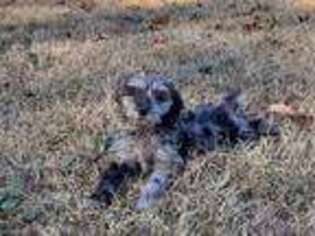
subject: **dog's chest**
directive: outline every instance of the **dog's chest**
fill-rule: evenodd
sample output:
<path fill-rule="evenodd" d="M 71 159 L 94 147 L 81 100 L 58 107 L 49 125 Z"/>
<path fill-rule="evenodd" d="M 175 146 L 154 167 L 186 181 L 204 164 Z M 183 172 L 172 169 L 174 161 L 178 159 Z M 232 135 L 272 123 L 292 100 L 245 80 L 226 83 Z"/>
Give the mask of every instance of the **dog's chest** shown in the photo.
<path fill-rule="evenodd" d="M 138 162 L 141 166 L 143 173 L 149 173 L 155 168 L 164 169 L 168 171 L 174 168 L 174 166 L 183 165 L 181 156 L 179 154 L 177 144 L 176 133 L 171 131 L 151 130 L 141 130 L 136 132 L 126 133 L 122 133 L 113 138 L 112 144 L 108 150 L 110 155 L 115 156 L 122 162 Z"/>
<path fill-rule="evenodd" d="M 143 165 L 143 169 L 148 169 L 150 165 L 152 165 L 154 161 L 154 157 L 161 144 L 162 146 L 162 141 L 163 137 L 152 132 L 137 132 L 135 133 L 126 133 L 120 134 L 112 138 L 111 144 L 108 150 L 108 153 L 115 156 L 123 162 L 128 161 L 136 161 Z"/>

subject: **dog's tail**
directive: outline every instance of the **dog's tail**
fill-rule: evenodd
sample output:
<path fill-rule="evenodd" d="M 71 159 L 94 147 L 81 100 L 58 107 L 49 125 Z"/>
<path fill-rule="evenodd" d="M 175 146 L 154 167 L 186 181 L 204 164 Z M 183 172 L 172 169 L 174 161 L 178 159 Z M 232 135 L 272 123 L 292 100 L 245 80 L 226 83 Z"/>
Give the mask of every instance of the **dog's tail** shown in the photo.
<path fill-rule="evenodd" d="M 141 171 L 140 163 L 136 162 L 126 162 L 118 164 L 114 162 L 100 175 L 96 186 L 93 192 L 90 197 L 92 199 L 106 204 L 107 205 L 111 204 L 116 194 L 127 179 L 133 177 L 140 175 Z"/>

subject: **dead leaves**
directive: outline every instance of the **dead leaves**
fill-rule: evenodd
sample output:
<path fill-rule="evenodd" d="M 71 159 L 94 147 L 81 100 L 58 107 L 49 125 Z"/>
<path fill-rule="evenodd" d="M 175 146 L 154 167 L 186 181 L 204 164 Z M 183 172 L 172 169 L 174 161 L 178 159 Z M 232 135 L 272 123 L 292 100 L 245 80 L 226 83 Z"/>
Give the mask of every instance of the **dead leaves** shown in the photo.
<path fill-rule="evenodd" d="M 294 2 L 294 6 L 298 8 L 299 9 L 305 10 L 307 11 L 311 11 L 315 9 L 315 1 L 313 0 L 295 0 Z"/>
<path fill-rule="evenodd" d="M 203 1 L 199 0 L 122 0 L 121 2 L 122 4 L 121 5 L 128 7 L 134 7 L 152 9 L 160 8 L 169 4 L 175 4 L 180 5 L 191 4 L 202 3 L 204 0 Z"/>
<path fill-rule="evenodd" d="M 283 115 L 294 115 L 296 112 L 296 110 L 292 107 L 283 103 L 278 103 L 270 105 L 268 109 L 269 111 L 270 112 Z"/>
<path fill-rule="evenodd" d="M 170 23 L 171 19 L 170 15 L 167 13 L 161 13 L 154 15 L 154 16 L 147 20 L 146 24 L 148 29 L 153 30 L 160 30 L 166 26 Z"/>
<path fill-rule="evenodd" d="M 164 35 L 158 32 L 156 33 L 154 33 L 151 39 L 151 43 L 154 48 L 159 49 L 163 48 L 167 43 L 168 42 L 168 38 Z"/>
<path fill-rule="evenodd" d="M 281 118 L 289 119 L 290 120 L 302 128 L 304 128 L 309 129 L 313 127 L 315 122 L 315 114 L 300 111 L 296 108 L 290 105 L 283 103 L 276 103 L 271 105 L 270 105 L 267 110 L 270 113 Z"/>

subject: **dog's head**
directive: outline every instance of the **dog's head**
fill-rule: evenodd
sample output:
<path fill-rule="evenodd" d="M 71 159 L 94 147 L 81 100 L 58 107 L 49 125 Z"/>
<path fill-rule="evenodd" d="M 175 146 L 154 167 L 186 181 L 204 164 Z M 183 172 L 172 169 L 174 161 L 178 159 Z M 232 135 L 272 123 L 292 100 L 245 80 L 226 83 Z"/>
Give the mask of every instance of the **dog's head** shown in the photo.
<path fill-rule="evenodd" d="M 118 84 L 115 89 L 115 99 L 123 116 L 129 120 L 138 124 L 145 124 L 153 127 L 158 126 L 172 126 L 176 121 L 180 112 L 183 107 L 183 102 L 179 93 L 175 88 L 174 84 L 170 80 L 163 76 L 158 74 L 151 74 L 147 75 L 143 74 L 136 74 L 119 78 Z"/>

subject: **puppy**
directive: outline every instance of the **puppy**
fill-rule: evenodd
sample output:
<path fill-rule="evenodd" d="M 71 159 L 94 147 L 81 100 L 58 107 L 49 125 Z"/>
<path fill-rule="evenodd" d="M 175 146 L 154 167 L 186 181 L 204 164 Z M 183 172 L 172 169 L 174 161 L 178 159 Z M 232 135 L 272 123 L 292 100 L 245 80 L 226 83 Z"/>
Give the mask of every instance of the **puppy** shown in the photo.
<path fill-rule="evenodd" d="M 158 199 L 159 199 L 170 185 L 172 177 L 182 169 L 184 164 L 183 159 L 179 153 L 176 144 L 175 138 L 176 134 L 174 126 L 183 107 L 183 103 L 179 93 L 169 79 L 159 74 L 135 74 L 120 78 L 115 87 L 114 96 L 114 100 L 117 106 L 119 113 L 123 119 L 129 126 L 128 131 L 122 132 L 114 137 L 111 137 L 111 143 L 107 149 L 107 153 L 118 158 L 102 174 L 91 197 L 96 200 L 111 204 L 116 194 L 120 188 L 127 180 L 140 175 L 150 175 L 148 182 L 141 189 L 140 197 L 136 204 L 136 208 L 140 209 L 149 207 Z"/>
<path fill-rule="evenodd" d="M 149 175 L 147 183 L 141 187 L 140 195 L 135 205 L 138 210 L 150 207 L 166 192 L 173 180 L 184 168 L 185 163 L 192 157 L 191 152 L 205 152 L 214 150 L 217 146 L 228 143 L 233 145 L 240 141 L 247 141 L 254 140 L 263 135 L 278 135 L 279 131 L 275 125 L 260 117 L 248 115 L 245 111 L 243 97 L 240 91 L 231 92 L 221 98 L 220 102 L 197 105 L 193 110 L 183 111 L 184 106 L 181 96 L 169 79 L 159 74 L 135 74 L 119 79 L 115 87 L 114 100 L 117 105 L 118 112 L 128 126 L 128 130 L 122 130 L 106 139 L 105 143 L 107 155 L 116 157 L 116 161 L 111 163 L 109 167 L 102 173 L 91 197 L 96 200 L 111 204 L 117 193 L 127 180 L 131 180 L 141 175 Z"/>

